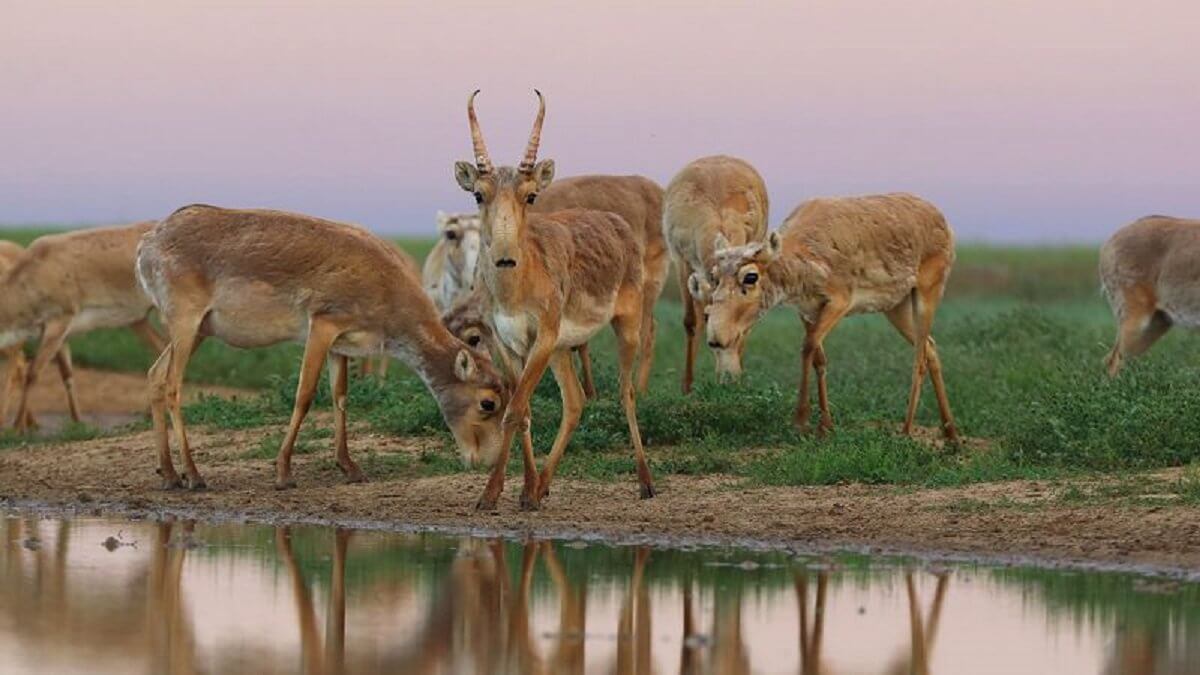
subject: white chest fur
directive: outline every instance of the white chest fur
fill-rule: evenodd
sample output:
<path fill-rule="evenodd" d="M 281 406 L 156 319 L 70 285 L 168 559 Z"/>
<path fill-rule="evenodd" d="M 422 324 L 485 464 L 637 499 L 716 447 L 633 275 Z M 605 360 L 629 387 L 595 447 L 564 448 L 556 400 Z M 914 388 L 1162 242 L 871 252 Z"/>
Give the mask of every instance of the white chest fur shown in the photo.
<path fill-rule="evenodd" d="M 493 321 L 499 339 L 511 350 L 515 353 L 521 355 L 527 354 L 531 345 L 532 337 L 531 323 L 529 315 L 524 313 L 514 314 L 508 314 L 500 310 L 496 310 L 493 315 Z"/>

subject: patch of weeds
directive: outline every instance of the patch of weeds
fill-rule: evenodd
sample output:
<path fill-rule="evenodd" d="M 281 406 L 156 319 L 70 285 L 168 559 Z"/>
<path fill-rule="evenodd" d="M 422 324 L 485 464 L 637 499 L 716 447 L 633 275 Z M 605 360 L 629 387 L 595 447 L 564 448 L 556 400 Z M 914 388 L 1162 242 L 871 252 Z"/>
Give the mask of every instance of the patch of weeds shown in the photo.
<path fill-rule="evenodd" d="M 1187 504 L 1194 505 L 1200 505 L 1200 462 L 1189 466 L 1173 487 L 1175 493 L 1179 495 L 1182 501 Z"/>
<path fill-rule="evenodd" d="M 185 420 L 190 424 L 207 425 L 223 429 L 247 429 L 277 423 L 284 421 L 286 413 L 272 407 L 271 403 L 266 396 L 258 396 L 226 398 L 203 394 L 197 401 L 184 407 Z"/>
<path fill-rule="evenodd" d="M 242 459 L 272 460 L 276 458 L 285 435 L 284 431 L 275 431 L 262 436 L 258 443 L 241 455 Z M 293 448 L 293 453 L 299 455 L 311 454 L 321 449 L 323 444 L 317 441 L 332 436 L 332 431 L 327 429 L 312 427 L 303 427 Z"/>

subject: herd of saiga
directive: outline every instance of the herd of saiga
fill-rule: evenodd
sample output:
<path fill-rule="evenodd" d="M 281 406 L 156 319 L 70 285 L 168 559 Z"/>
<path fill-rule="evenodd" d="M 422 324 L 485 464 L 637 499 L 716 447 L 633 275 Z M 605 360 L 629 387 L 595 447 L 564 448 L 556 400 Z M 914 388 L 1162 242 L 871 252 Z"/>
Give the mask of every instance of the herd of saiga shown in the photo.
<path fill-rule="evenodd" d="M 24 250 L 11 243 L 0 247 L 4 292 L 0 300 L 0 343 L 9 363 L 0 420 L 7 421 L 11 393 L 21 392 L 13 425 L 24 431 L 34 424 L 27 396 L 41 370 L 54 358 L 67 391 L 72 417 L 78 420 L 67 337 L 95 328 L 130 326 L 161 354 L 147 375 L 163 487 L 206 487 L 189 448 L 181 408 L 181 384 L 188 360 L 203 339 L 214 336 L 235 347 L 260 347 L 291 340 L 306 344 L 293 413 L 276 461 L 276 487 L 292 487 L 291 454 L 326 360 L 332 377 L 336 461 L 351 482 L 364 479 L 348 452 L 346 429 L 348 358 L 390 354 L 412 366 L 434 396 L 466 462 L 493 466 L 478 508 L 493 509 L 503 487 L 509 448 L 519 433 L 524 458 L 523 508 L 538 509 L 593 388 L 586 343 L 607 323 L 616 332 L 622 402 L 644 499 L 656 494 L 638 429 L 635 394 L 647 385 L 655 333 L 653 310 L 674 260 L 683 294 L 686 347 L 682 388 L 690 391 L 699 337 L 705 333 L 721 374 L 739 374 L 746 336 L 765 311 L 781 303 L 796 307 L 805 328 L 795 425 L 809 426 L 809 373 L 815 373 L 819 405 L 818 434 L 831 430 L 823 339 L 844 316 L 880 312 L 915 349 L 904 433 L 910 433 L 925 373 L 931 376 L 947 441 L 958 440 L 931 328 L 955 257 L 953 233 L 939 210 L 908 193 L 804 201 L 772 232 L 767 232 L 768 202 L 764 181 L 747 162 L 723 155 L 691 161 L 664 189 L 640 176 L 584 176 L 554 181 L 554 161 L 536 159 L 546 105 L 539 92 L 539 112 L 519 165 L 494 167 L 470 98 L 467 109 L 475 160 L 454 164 L 455 181 L 478 203 L 478 216 L 441 217 L 442 238 L 421 273 L 406 254 L 362 228 L 286 212 L 187 205 L 161 221 L 45 236 Z M 1119 324 L 1117 341 L 1106 361 L 1111 375 L 1174 325 L 1200 326 L 1200 222 L 1153 215 L 1121 229 L 1101 249 L 1100 277 Z M 549 367 L 564 399 L 561 426 L 539 474 L 530 434 L 530 397 Z M 184 466 L 182 478 L 171 461 L 168 416 Z M 156 308 L 168 335 L 165 342 L 146 318 Z M 22 345 L 35 337 L 40 342 L 32 363 L 26 363 Z M 585 383 L 579 382 L 572 355 L 580 352 Z"/>

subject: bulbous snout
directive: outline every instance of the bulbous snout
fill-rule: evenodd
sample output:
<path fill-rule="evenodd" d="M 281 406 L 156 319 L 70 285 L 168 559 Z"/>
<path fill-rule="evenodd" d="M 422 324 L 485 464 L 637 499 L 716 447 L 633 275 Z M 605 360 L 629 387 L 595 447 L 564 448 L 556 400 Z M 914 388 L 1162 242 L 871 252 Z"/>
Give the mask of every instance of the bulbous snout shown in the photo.
<path fill-rule="evenodd" d="M 712 350 L 715 358 L 716 370 L 720 382 L 726 382 L 740 378 L 742 371 L 742 347 L 744 334 L 736 331 L 726 335 L 716 323 L 710 322 L 707 328 L 707 344 Z"/>

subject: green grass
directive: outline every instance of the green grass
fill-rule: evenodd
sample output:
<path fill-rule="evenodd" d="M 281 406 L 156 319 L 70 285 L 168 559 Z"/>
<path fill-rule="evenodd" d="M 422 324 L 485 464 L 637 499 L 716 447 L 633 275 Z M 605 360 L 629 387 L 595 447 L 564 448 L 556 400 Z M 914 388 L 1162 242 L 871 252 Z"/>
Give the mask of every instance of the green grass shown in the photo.
<path fill-rule="evenodd" d="M 764 318 L 749 339 L 743 382 L 725 387 L 714 381 L 712 355 L 702 349 L 695 393 L 685 397 L 678 390 L 683 344 L 680 307 L 671 288 L 659 305 L 655 366 L 649 393 L 639 399 L 639 420 L 656 472 L 671 474 L 733 473 L 766 484 L 831 484 L 853 482 L 938 486 L 1020 477 L 1054 478 L 1092 472 L 1122 472 L 1200 463 L 1200 368 L 1194 355 L 1196 337 L 1175 330 L 1115 380 L 1107 379 L 1100 364 L 1116 330 L 1098 289 L 1094 248 L 1004 248 L 963 245 L 935 326 L 951 401 L 962 433 L 988 442 L 942 451 L 897 435 L 908 391 L 912 351 L 881 316 L 850 317 L 827 340 L 830 397 L 837 429 L 828 439 L 798 433 L 789 425 L 795 402 L 802 328 L 794 312 L 781 307 Z M 297 344 L 245 351 L 208 341 L 190 362 L 188 380 L 264 389 L 263 397 L 232 401 L 210 398 L 188 407 L 189 421 L 229 428 L 284 424 L 289 413 L 301 350 Z M 460 470 L 437 405 L 414 376 L 397 366 L 387 381 L 353 378 L 350 399 L 351 419 L 392 435 L 434 435 L 442 447 L 415 465 L 385 466 L 397 460 L 374 459 L 366 467 L 390 473 L 446 473 Z M 608 479 L 634 471 L 624 416 L 617 401 L 614 339 L 606 330 L 594 341 L 592 353 L 600 399 L 589 403 L 559 471 L 566 475 Z M 145 370 L 152 358 L 127 331 L 100 331 L 72 340 L 78 363 L 120 370 Z M 535 393 L 533 434 L 538 452 L 546 452 L 557 428 L 562 406 L 552 378 L 547 376 Z M 936 427 L 937 415 L 928 384 L 917 421 Z M 429 241 L 401 242 L 420 258 Z M 328 388 L 322 384 L 316 406 L 328 406 Z"/>

